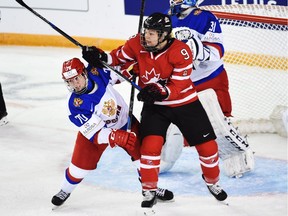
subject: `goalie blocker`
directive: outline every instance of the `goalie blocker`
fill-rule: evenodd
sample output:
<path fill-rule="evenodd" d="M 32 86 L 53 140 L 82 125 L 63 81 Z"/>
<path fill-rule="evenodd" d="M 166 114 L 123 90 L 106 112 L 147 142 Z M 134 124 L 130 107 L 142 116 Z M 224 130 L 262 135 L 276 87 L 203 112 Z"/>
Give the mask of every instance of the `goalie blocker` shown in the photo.
<path fill-rule="evenodd" d="M 224 116 L 222 112 L 221 108 L 218 102 L 216 94 L 213 89 L 208 89 L 198 93 L 199 98 L 208 115 L 217 137 L 217 142 L 219 150 L 219 155 L 223 163 L 223 167 L 226 175 L 230 177 L 241 177 L 245 173 L 250 171 L 254 169 L 254 155 L 245 137 L 241 136 L 237 130 L 232 124 L 229 119 Z M 161 157 L 160 172 L 165 172 L 172 168 L 174 164 L 179 157 L 182 151 L 183 145 L 183 138 L 181 139 L 179 135 L 180 131 L 175 125 L 170 125 L 170 129 L 167 133 L 166 142 L 162 150 Z"/>

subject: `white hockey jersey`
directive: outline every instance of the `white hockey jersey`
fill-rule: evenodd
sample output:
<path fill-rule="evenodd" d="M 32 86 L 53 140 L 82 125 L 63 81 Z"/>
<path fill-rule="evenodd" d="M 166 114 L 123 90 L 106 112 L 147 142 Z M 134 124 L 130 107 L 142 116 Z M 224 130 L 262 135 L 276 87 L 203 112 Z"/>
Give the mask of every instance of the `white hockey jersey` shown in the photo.
<path fill-rule="evenodd" d="M 177 15 L 171 16 L 174 37 L 188 44 L 188 40 L 192 38 L 198 37 L 203 44 L 205 55 L 205 59 L 195 59 L 193 66 L 193 71 L 191 75 L 192 80 L 196 86 L 215 77 L 224 70 L 222 58 L 224 54 L 223 40 L 222 35 L 222 31 L 218 19 L 209 11 L 201 10 L 197 8 L 191 8 L 191 12 L 186 16 L 183 19 L 178 17 Z"/>
<path fill-rule="evenodd" d="M 128 107 L 121 95 L 113 88 L 112 84 L 114 84 L 119 78 L 113 73 L 108 69 L 104 68 L 106 69 L 87 67 L 88 73 L 89 84 L 91 89 L 88 94 L 79 95 L 72 92 L 68 99 L 69 117 L 70 121 L 75 124 L 80 132 L 88 139 L 92 141 L 96 133 L 104 127 L 108 128 L 117 129 L 123 128 L 127 124 L 128 118 Z"/>

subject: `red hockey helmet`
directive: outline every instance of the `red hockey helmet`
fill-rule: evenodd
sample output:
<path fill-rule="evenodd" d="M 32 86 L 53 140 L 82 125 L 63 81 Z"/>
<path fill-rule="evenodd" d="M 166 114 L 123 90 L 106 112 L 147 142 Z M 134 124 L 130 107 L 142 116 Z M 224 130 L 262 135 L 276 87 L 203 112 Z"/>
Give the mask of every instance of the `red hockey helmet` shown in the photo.
<path fill-rule="evenodd" d="M 75 58 L 68 60 L 63 63 L 62 72 L 62 78 L 65 80 L 67 80 L 75 77 L 81 74 L 85 71 L 85 67 L 83 63 L 77 58 Z"/>
<path fill-rule="evenodd" d="M 62 78 L 65 82 L 69 91 L 78 94 L 82 94 L 86 92 L 87 90 L 88 82 L 88 78 L 86 70 L 84 64 L 77 58 L 73 58 L 73 59 L 66 61 L 63 63 L 62 72 Z"/>

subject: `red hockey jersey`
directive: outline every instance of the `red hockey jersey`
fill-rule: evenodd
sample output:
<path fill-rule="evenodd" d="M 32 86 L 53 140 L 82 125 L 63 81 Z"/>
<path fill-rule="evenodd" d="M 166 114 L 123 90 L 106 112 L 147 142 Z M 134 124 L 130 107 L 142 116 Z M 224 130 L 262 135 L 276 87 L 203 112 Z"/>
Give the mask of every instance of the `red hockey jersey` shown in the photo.
<path fill-rule="evenodd" d="M 189 103 L 198 99 L 196 91 L 190 78 L 192 71 L 192 53 L 189 47 L 184 43 L 176 39 L 172 43 L 168 48 L 158 53 L 154 53 L 146 51 L 140 42 L 140 33 L 128 39 L 125 44 L 110 52 L 108 59 L 108 63 L 115 66 L 131 61 L 137 61 L 139 68 L 138 74 L 139 80 L 139 85 L 141 88 L 150 83 L 157 83 L 155 82 L 165 83 L 166 88 L 168 89 L 169 95 L 165 100 L 154 102 L 158 105 L 164 105 L 172 107 L 180 106 Z"/>

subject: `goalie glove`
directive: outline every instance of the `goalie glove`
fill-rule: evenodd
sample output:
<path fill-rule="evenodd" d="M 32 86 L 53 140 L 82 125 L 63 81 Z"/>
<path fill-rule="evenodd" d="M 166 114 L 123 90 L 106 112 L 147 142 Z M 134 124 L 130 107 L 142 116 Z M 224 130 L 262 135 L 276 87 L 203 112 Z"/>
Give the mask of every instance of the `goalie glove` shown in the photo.
<path fill-rule="evenodd" d="M 136 139 L 136 134 L 133 132 L 128 132 L 123 130 L 119 130 L 113 129 L 110 134 L 108 138 L 109 138 L 109 143 L 112 148 L 116 146 L 116 145 L 129 150 L 133 151 L 135 147 Z"/>
<path fill-rule="evenodd" d="M 104 67 L 101 61 L 106 62 L 108 58 L 106 53 L 101 49 L 98 48 L 94 46 L 84 46 L 82 50 L 82 57 L 91 65 L 95 67 L 99 67 L 103 68 Z"/>
<path fill-rule="evenodd" d="M 138 100 L 148 104 L 152 104 L 156 101 L 161 101 L 165 99 L 169 96 L 168 89 L 164 86 L 159 83 L 150 83 L 152 84 L 148 84 L 147 86 L 140 90 L 140 91 L 137 96 L 137 98 Z"/>
<path fill-rule="evenodd" d="M 193 60 L 197 60 L 201 62 L 208 60 L 209 60 L 210 54 L 210 49 L 203 45 L 202 41 L 196 36 L 193 35 L 193 37 L 189 39 L 186 43 L 190 48 L 192 50 L 193 56 Z"/>

